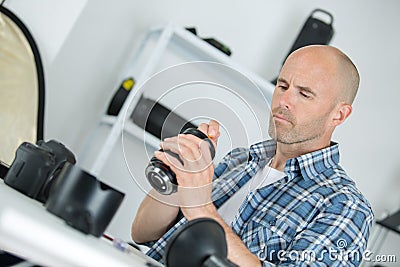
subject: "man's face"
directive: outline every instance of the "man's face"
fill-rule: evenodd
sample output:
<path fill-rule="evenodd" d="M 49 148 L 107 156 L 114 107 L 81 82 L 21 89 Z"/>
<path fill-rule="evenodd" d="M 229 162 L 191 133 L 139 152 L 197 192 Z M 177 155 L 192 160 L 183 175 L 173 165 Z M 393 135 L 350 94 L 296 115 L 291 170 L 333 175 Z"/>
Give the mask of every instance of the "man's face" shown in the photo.
<path fill-rule="evenodd" d="M 317 141 L 321 136 L 332 133 L 333 129 L 330 123 L 332 112 L 336 102 L 338 82 L 334 79 L 336 70 L 334 63 L 320 58 L 318 54 L 304 53 L 298 53 L 289 57 L 282 69 L 275 88 L 272 101 L 269 131 L 270 136 L 278 142 L 286 144 L 291 144 L 302 143 L 308 141 Z"/>

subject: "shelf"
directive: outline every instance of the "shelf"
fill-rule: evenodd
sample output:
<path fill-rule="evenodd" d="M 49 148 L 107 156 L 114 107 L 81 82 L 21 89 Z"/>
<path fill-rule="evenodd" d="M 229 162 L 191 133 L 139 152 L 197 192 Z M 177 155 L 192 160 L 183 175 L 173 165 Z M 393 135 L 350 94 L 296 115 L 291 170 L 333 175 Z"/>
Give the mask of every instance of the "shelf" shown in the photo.
<path fill-rule="evenodd" d="M 124 124 L 123 133 L 129 134 L 130 136 L 138 139 L 139 140 L 144 141 L 145 144 L 149 145 L 155 150 L 159 149 L 160 140 L 156 137 L 148 133 L 143 129 L 132 122 L 128 120 L 126 120 Z M 111 127 L 115 124 L 117 120 L 117 116 L 113 116 L 105 115 L 101 120 L 101 124 L 111 126 Z"/>
<path fill-rule="evenodd" d="M 143 38 L 126 69 L 125 77 L 135 77 L 136 83 L 126 100 L 117 117 L 105 116 L 101 119 L 101 123 L 111 126 L 111 130 L 95 160 L 91 169 L 91 173 L 96 174 L 100 172 L 113 148 L 116 141 L 123 132 L 141 140 L 155 149 L 159 147 L 160 140 L 125 118 L 124 114 L 131 114 L 141 95 L 148 97 L 162 104 L 175 112 L 175 108 L 179 109 L 177 113 L 186 118 L 204 117 L 220 119 L 225 132 L 225 137 L 232 143 L 223 145 L 224 149 L 239 145 L 244 146 L 250 145 L 249 142 L 258 141 L 267 135 L 268 111 L 268 105 L 271 101 L 274 88 L 272 84 L 256 74 L 234 62 L 231 58 L 197 36 L 183 28 L 172 24 L 152 29 Z M 159 102 L 158 100 L 163 93 L 154 84 L 154 79 L 158 79 L 163 74 L 167 75 L 158 84 L 168 89 L 181 90 L 176 95 L 163 97 Z M 197 106 L 183 105 L 191 95 L 194 104 L 194 99 L 203 99 L 211 95 L 214 101 L 210 105 L 198 102 Z M 167 73 L 159 71 L 169 71 L 174 68 L 165 69 L 172 66 L 182 70 L 184 75 L 177 74 L 175 78 Z M 239 138 L 247 137 L 249 143 L 233 140 L 235 135 Z M 206 82 L 202 81 L 198 85 L 191 82 L 198 77 L 203 77 Z M 192 67 L 193 78 L 185 74 Z M 175 89 L 176 84 L 182 84 L 186 87 Z M 148 77 L 152 77 L 153 84 L 149 85 Z M 255 122 L 249 122 L 253 117 Z M 229 115 L 236 118 L 229 119 Z M 220 103 L 221 107 L 215 103 Z"/>
<path fill-rule="evenodd" d="M 271 101 L 275 85 L 237 63 L 230 57 L 220 51 L 197 36 L 185 29 L 174 25 L 169 25 L 166 27 L 170 28 L 173 33 L 170 38 L 169 44 L 172 46 L 168 48 L 176 49 L 177 53 L 185 55 L 180 62 L 175 62 L 175 64 L 186 62 L 203 61 L 207 61 L 219 63 L 226 65 L 240 73 L 258 86 L 263 95 L 270 101 Z M 160 38 L 160 36 L 167 28 L 154 28 L 145 39 L 147 42 L 152 39 Z"/>

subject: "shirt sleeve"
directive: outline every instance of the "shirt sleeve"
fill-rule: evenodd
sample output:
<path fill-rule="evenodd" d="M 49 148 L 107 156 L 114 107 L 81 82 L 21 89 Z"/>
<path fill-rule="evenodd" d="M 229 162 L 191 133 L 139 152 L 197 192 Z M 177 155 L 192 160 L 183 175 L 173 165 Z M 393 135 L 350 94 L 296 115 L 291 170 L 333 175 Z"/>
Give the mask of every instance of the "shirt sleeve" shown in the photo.
<path fill-rule="evenodd" d="M 318 214 L 314 220 L 295 236 L 292 242 L 285 251 L 269 251 L 270 255 L 266 255 L 261 261 L 263 266 L 276 266 L 276 264 L 271 263 L 268 258 L 275 257 L 279 262 L 278 266 L 359 266 L 362 260 L 364 251 L 365 251 L 369 234 L 372 225 L 373 215 L 369 207 L 355 204 L 354 202 L 349 201 L 347 202 L 341 202 L 329 206 L 322 212 Z"/>
<path fill-rule="evenodd" d="M 218 178 L 224 173 L 248 160 L 248 157 L 249 149 L 245 148 L 235 148 L 225 155 L 219 163 L 215 166 L 214 171 L 214 179 Z"/>

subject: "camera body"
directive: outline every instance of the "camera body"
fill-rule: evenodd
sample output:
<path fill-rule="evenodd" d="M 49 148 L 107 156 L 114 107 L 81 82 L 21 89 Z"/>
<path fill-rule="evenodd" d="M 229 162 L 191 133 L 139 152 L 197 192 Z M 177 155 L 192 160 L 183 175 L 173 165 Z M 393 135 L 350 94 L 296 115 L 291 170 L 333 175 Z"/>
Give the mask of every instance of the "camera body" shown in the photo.
<path fill-rule="evenodd" d="M 65 163 L 68 162 L 72 164 L 76 163 L 75 157 L 71 151 L 62 144 L 54 140 L 46 142 L 39 140 L 36 145 L 27 142 L 22 143 L 17 149 L 15 158 L 8 171 L 4 179 L 4 182 L 11 187 L 32 198 L 44 203 L 49 196 L 49 192 L 51 187 Z"/>
<path fill-rule="evenodd" d="M 161 161 L 155 157 L 152 157 L 148 165 L 145 170 L 145 174 L 151 186 L 155 189 L 160 193 L 165 195 L 169 195 L 177 192 L 177 186 L 178 186 L 175 173 L 165 164 Z M 204 140 L 208 143 L 212 159 L 214 158 L 215 154 L 215 149 L 213 144 L 211 140 L 202 132 L 194 128 L 189 128 L 182 132 L 182 134 L 191 134 L 199 138 Z M 176 158 L 182 162 L 178 155 L 170 151 L 166 150 L 165 152 Z M 159 151 L 163 151 L 162 149 Z"/>

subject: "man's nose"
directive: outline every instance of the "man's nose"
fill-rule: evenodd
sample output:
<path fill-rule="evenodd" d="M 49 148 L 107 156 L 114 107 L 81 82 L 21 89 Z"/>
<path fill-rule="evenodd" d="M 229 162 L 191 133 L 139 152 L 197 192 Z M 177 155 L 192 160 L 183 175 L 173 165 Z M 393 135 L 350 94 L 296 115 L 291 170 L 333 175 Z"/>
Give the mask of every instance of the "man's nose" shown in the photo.
<path fill-rule="evenodd" d="M 292 88 L 288 88 L 288 89 L 282 92 L 280 96 L 279 103 L 280 106 L 289 110 L 292 108 L 293 104 L 293 90 Z"/>

